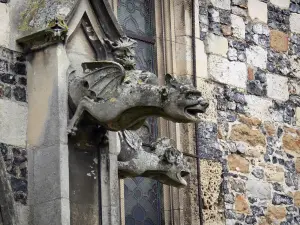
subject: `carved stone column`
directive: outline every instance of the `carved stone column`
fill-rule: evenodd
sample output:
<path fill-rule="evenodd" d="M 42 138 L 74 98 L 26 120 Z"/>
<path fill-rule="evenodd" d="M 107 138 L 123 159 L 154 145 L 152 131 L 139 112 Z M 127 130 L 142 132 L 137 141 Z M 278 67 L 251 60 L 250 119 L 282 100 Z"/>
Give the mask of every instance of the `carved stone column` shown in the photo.
<path fill-rule="evenodd" d="M 118 161 L 117 157 L 120 152 L 120 143 L 118 133 L 114 132 L 109 132 L 108 138 L 109 140 L 108 142 L 109 146 L 105 151 L 101 151 L 101 195 L 102 205 L 101 203 L 102 213 L 102 225 L 120 225 L 120 207 L 119 209 L 120 203 L 119 189 L 118 166 Z"/>

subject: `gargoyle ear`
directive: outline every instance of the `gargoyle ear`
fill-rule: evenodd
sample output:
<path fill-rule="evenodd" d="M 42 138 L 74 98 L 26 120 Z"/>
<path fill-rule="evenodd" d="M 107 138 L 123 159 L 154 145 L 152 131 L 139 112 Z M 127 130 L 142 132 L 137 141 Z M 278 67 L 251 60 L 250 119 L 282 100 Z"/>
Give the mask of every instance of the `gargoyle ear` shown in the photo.
<path fill-rule="evenodd" d="M 167 73 L 165 77 L 165 81 L 167 86 L 176 86 L 177 82 L 175 78 L 171 75 Z"/>

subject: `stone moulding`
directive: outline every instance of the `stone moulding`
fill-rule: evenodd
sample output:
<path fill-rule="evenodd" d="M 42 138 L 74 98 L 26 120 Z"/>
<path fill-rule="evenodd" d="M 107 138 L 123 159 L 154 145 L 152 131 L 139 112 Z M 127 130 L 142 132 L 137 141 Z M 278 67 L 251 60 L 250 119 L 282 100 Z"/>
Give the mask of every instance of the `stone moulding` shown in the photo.
<path fill-rule="evenodd" d="M 59 18 L 55 18 L 49 22 L 47 28 L 43 30 L 37 32 L 24 37 L 17 40 L 17 43 L 21 45 L 24 49 L 26 51 L 32 51 L 44 48 L 53 44 L 55 44 L 64 41 L 66 37 L 68 31 L 68 27 L 64 21 L 64 20 Z"/>

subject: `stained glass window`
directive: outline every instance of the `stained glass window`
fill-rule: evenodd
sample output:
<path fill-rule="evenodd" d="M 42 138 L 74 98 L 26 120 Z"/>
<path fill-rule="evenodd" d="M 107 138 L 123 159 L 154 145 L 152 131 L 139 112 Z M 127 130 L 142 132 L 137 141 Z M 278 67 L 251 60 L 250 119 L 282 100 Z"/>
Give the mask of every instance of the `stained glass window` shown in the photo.
<path fill-rule="evenodd" d="M 150 71 L 154 72 L 155 70 L 154 25 L 154 4 L 153 0 L 119 0 L 118 5 L 118 18 L 121 25 L 129 37 L 137 41 L 136 55 L 137 67 L 138 69 Z M 162 184 L 155 180 L 139 177 L 131 179 L 125 179 L 124 183 L 125 211 L 125 225 L 162 225 L 162 203 L 161 198 L 162 188 Z M 137 131 L 145 143 L 149 143 L 156 140 L 157 136 L 157 120 L 154 118 L 149 118 L 144 126 Z"/>

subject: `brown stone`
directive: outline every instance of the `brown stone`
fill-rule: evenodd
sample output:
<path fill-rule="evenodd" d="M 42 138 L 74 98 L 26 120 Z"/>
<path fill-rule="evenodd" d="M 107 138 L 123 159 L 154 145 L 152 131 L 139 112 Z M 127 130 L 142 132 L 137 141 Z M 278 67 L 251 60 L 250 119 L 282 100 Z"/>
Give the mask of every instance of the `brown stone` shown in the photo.
<path fill-rule="evenodd" d="M 286 34 L 280 31 L 276 30 L 271 30 L 270 33 L 270 44 L 271 48 L 272 48 L 277 51 L 282 52 L 286 52 L 288 49 L 288 34 Z"/>
<path fill-rule="evenodd" d="M 300 191 L 298 191 L 294 193 L 294 204 L 296 207 L 300 207 Z"/>
<path fill-rule="evenodd" d="M 254 72 L 253 68 L 249 67 L 248 68 L 248 80 L 250 81 L 255 79 L 254 74 Z"/>
<path fill-rule="evenodd" d="M 287 151 L 291 154 L 300 154 L 300 136 L 298 135 L 284 134 L 282 141 L 283 143 L 283 147 L 285 151 Z"/>
<path fill-rule="evenodd" d="M 235 201 L 235 211 L 239 213 L 243 213 L 248 214 L 250 213 L 250 210 L 248 202 L 246 198 L 244 197 L 246 196 L 241 195 L 237 195 Z"/>
<path fill-rule="evenodd" d="M 274 136 L 276 133 L 276 129 L 274 125 L 270 122 L 265 122 L 264 124 L 264 128 L 265 128 L 268 135 L 270 136 Z"/>
<path fill-rule="evenodd" d="M 290 127 L 285 126 L 284 129 L 285 132 L 288 133 L 292 133 L 297 134 L 297 129 Z"/>
<path fill-rule="evenodd" d="M 230 170 L 232 171 L 236 171 L 244 173 L 249 173 L 249 164 L 248 160 L 238 155 L 234 154 L 228 156 L 228 165 Z"/>
<path fill-rule="evenodd" d="M 267 218 L 268 222 L 277 222 L 283 220 L 286 216 L 286 211 L 285 207 L 270 205 L 268 208 L 267 214 Z"/>
<path fill-rule="evenodd" d="M 239 125 L 234 125 L 232 128 L 230 139 L 236 141 L 243 141 L 248 143 L 252 146 L 255 146 L 260 145 L 265 146 L 266 144 L 266 140 L 264 135 L 258 130 L 251 129 L 250 127 L 244 124 L 237 124 Z"/>
<path fill-rule="evenodd" d="M 232 35 L 232 31 L 231 26 L 226 25 L 222 25 L 221 27 L 223 35 L 226 36 L 231 36 Z"/>
<path fill-rule="evenodd" d="M 241 116 L 240 114 L 239 119 L 241 122 L 250 126 L 257 126 L 261 125 L 261 121 L 257 118 L 253 117 L 249 117 L 242 115 Z"/>
<path fill-rule="evenodd" d="M 300 157 L 296 158 L 295 165 L 297 174 L 298 173 L 300 173 L 300 158 L 298 158 Z"/>

